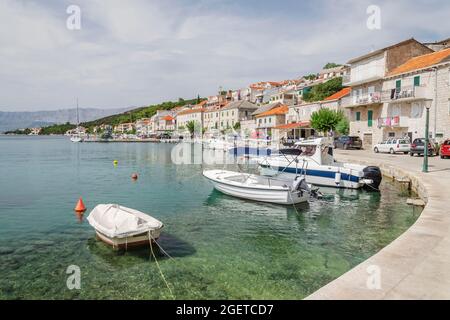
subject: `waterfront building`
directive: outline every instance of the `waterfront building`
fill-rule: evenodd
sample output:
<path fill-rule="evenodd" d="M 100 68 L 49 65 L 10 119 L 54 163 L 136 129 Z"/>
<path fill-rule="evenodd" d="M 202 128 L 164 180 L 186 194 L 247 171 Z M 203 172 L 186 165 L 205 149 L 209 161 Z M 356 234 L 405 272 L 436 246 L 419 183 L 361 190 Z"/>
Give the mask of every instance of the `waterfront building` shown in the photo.
<path fill-rule="evenodd" d="M 133 123 L 123 123 L 118 125 L 117 124 L 114 128 L 114 131 L 115 133 L 124 134 L 128 133 L 134 130 L 135 128 L 135 124 Z"/>
<path fill-rule="evenodd" d="M 220 109 L 219 113 L 219 119 L 216 119 L 219 130 L 226 130 L 236 128 L 236 126 L 240 126 L 240 122 L 250 120 L 252 119 L 252 113 L 258 109 L 256 105 L 247 101 L 242 100 L 229 103 L 224 107 Z M 216 127 L 216 123 L 214 123 L 215 128 Z"/>
<path fill-rule="evenodd" d="M 137 136 L 144 137 L 149 136 L 151 133 L 151 122 L 150 118 L 143 118 L 139 120 L 138 119 L 135 123 L 136 133 Z"/>
<path fill-rule="evenodd" d="M 288 112 L 289 106 L 281 104 L 280 105 L 267 111 L 260 113 L 255 116 L 256 120 L 256 127 L 259 132 L 263 135 L 268 136 L 272 136 L 272 130 L 273 128 L 282 124 L 285 124 L 286 120 L 286 115 Z"/>
<path fill-rule="evenodd" d="M 413 58 L 389 72 L 385 78 L 383 85 L 382 98 L 383 106 L 377 128 L 380 132 L 381 139 L 408 137 L 412 140 L 416 138 L 421 138 L 425 137 L 426 105 L 430 106 L 429 137 L 440 141 L 450 136 L 450 48 Z"/>
<path fill-rule="evenodd" d="M 199 130 L 203 128 L 204 124 L 204 118 L 203 120 L 205 110 L 202 106 L 203 104 L 195 106 L 191 109 L 186 109 L 181 111 L 177 114 L 176 129 L 179 134 L 184 135 L 190 135 L 189 131 L 187 128 L 187 124 L 192 121 L 198 126 Z"/>
<path fill-rule="evenodd" d="M 373 144 L 377 143 L 383 139 L 381 131 L 377 129 L 377 119 L 381 117 L 381 113 L 383 105 L 382 100 L 382 89 L 384 77 L 400 65 L 412 58 L 433 52 L 431 49 L 414 39 L 410 39 L 391 46 L 383 48 L 353 59 L 348 62 L 350 66 L 350 74 L 343 77 L 343 85 L 351 87 L 351 93 L 349 97 L 345 98 L 344 106 L 350 110 L 350 135 L 358 136 L 362 139 L 364 147 L 371 149 Z"/>
<path fill-rule="evenodd" d="M 176 124 L 175 117 L 169 114 L 169 115 L 164 116 L 159 119 L 159 123 L 158 130 L 159 131 L 163 132 L 174 131 L 176 127 Z"/>
<path fill-rule="evenodd" d="M 343 89 L 321 101 L 308 103 L 304 103 L 290 106 L 286 118 L 286 123 L 274 127 L 273 130 L 275 132 L 274 137 L 288 139 L 302 139 L 309 138 L 315 135 L 315 130 L 310 126 L 310 122 L 312 113 L 324 108 L 336 111 L 342 111 L 347 118 L 350 113 L 343 107 L 343 99 L 350 94 L 350 88 L 343 88 Z"/>
<path fill-rule="evenodd" d="M 166 116 L 170 116 L 171 118 L 175 118 L 176 114 L 173 110 L 157 110 L 156 114 L 151 117 L 150 120 L 151 132 L 154 133 L 163 133 L 167 131 L 172 131 L 175 127 L 175 123 L 171 124 L 172 120 L 166 120 L 170 118 L 165 119 Z M 166 128 L 174 128 L 172 129 L 168 129 Z"/>
<path fill-rule="evenodd" d="M 43 128 L 38 127 L 36 128 L 31 128 L 30 131 L 29 135 L 39 135 L 42 129 Z"/>

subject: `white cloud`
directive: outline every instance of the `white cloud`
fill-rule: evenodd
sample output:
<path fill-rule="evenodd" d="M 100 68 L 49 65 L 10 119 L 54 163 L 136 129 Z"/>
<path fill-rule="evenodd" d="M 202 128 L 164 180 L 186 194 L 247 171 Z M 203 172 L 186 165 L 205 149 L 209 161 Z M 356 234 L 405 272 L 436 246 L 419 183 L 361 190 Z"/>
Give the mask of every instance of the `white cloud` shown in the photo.
<path fill-rule="evenodd" d="M 78 0 L 82 15 L 82 31 L 70 31 L 65 28 L 66 8 L 71 3 L 67 0 L 57 2 L 0 0 L 0 109 L 50 109 L 73 106 L 73 96 L 79 96 L 83 106 L 111 107 L 148 104 L 170 99 L 212 94 L 220 87 L 242 87 L 254 81 L 285 79 L 316 71 L 328 61 L 344 62 L 373 48 L 387 45 L 413 36 L 421 40 L 437 40 L 450 30 L 449 20 L 446 16 L 450 9 L 446 1 L 404 1 L 379 1 L 382 9 L 382 31 L 371 31 L 366 28 L 366 7 L 374 1 L 315 1 L 314 6 L 288 1 L 284 4 L 255 2 L 175 0 L 163 1 Z"/>

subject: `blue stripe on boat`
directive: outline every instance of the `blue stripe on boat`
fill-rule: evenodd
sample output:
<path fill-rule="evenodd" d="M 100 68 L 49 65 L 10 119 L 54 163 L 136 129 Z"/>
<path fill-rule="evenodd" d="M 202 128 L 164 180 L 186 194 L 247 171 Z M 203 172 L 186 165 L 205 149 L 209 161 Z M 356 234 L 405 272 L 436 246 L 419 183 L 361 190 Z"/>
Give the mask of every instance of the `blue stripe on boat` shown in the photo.
<path fill-rule="evenodd" d="M 336 172 L 327 171 L 315 170 L 307 169 L 306 172 L 306 176 L 314 176 L 332 179 L 335 179 Z M 280 172 L 296 174 L 296 173 L 303 174 L 303 172 L 300 167 L 297 171 L 296 168 L 286 167 L 288 168 L 279 167 L 278 170 Z M 341 173 L 341 180 L 349 181 L 357 183 L 359 182 L 359 178 L 358 176 L 350 175 L 345 173 Z M 269 166 L 262 166 L 267 168 Z"/>

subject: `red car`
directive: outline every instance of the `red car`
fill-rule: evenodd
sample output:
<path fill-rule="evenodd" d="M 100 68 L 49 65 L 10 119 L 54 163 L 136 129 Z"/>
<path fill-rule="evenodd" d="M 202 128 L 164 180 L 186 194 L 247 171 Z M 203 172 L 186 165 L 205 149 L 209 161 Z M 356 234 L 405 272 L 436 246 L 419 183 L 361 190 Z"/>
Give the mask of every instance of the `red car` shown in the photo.
<path fill-rule="evenodd" d="M 440 155 L 442 159 L 450 157 L 450 140 L 447 140 L 443 142 L 440 149 Z"/>

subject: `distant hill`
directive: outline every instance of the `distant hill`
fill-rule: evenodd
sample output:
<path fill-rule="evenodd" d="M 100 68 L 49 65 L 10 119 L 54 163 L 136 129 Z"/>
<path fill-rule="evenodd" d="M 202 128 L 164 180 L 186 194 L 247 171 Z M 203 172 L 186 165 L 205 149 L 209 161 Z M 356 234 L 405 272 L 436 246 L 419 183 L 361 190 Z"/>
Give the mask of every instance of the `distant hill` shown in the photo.
<path fill-rule="evenodd" d="M 4 112 L 0 111 L 0 132 L 24 128 L 40 127 L 49 126 L 55 124 L 62 124 L 67 122 L 76 123 L 76 108 L 72 109 L 68 109 L 49 111 L 14 112 Z M 79 114 L 80 122 L 86 122 L 124 112 L 131 109 L 129 108 L 103 109 L 88 108 L 79 108 Z"/>
<path fill-rule="evenodd" d="M 161 103 L 156 105 L 152 105 L 147 107 L 142 107 L 126 111 L 122 113 L 104 117 L 92 121 L 82 122 L 81 125 L 87 128 L 90 128 L 104 124 L 111 125 L 116 125 L 122 123 L 133 122 L 139 119 L 144 118 L 149 118 L 156 114 L 156 110 L 169 110 L 174 108 L 183 106 L 196 104 L 205 99 L 198 98 L 194 99 L 186 100 L 180 98 L 177 102 L 170 101 Z"/>

